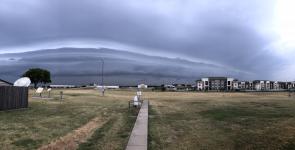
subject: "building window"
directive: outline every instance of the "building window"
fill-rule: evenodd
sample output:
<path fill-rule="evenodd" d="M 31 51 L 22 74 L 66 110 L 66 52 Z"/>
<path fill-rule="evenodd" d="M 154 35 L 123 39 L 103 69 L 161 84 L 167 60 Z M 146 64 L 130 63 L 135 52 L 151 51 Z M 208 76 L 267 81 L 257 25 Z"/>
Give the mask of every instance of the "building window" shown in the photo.
<path fill-rule="evenodd" d="M 205 81 L 205 85 L 208 85 L 208 81 Z"/>
<path fill-rule="evenodd" d="M 226 82 L 228 83 L 229 86 L 231 82 L 230 81 Z"/>

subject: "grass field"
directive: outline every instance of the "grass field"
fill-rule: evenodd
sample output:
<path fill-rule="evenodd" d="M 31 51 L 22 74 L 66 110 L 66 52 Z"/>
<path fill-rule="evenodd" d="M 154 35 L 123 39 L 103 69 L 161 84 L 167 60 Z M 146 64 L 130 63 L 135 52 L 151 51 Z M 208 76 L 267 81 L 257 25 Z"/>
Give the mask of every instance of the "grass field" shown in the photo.
<path fill-rule="evenodd" d="M 104 97 L 101 97 L 97 90 L 64 90 L 64 99 L 61 103 L 56 97 L 54 100 L 48 100 L 34 99 L 30 98 L 29 103 L 29 108 L 20 110 L 4 111 L 0 112 L 0 149 L 29 149 L 27 150 L 36 149 L 53 141 L 69 133 L 85 124 L 95 117 L 99 118 L 101 126 L 93 131 L 95 136 L 89 136 L 87 141 L 83 141 L 79 146 L 80 149 L 124 149 L 124 148 L 128 141 L 128 137 L 136 118 L 130 116 L 135 114 L 128 112 L 128 105 L 127 101 L 132 98 L 131 93 L 126 95 L 124 92 L 112 92 L 112 94 L 108 94 Z M 55 90 L 53 95 L 57 96 L 60 90 Z"/>
<path fill-rule="evenodd" d="M 150 100 L 149 135 L 149 149 L 153 150 L 164 149 L 170 150 L 177 149 L 279 149 L 295 149 L 295 95 L 289 98 L 287 93 L 203 93 L 167 92 L 157 92 L 145 91 L 143 97 Z M 30 105 L 28 109 L 5 111 L 0 112 L 0 149 L 36 149 L 53 143 L 63 137 L 62 139 L 74 136 L 76 132 L 85 130 L 80 127 L 92 128 L 78 144 L 71 149 L 90 149 L 124 149 L 127 143 L 129 135 L 135 121 L 136 112 L 128 111 L 127 101 L 132 99 L 136 92 L 131 90 L 111 91 L 107 91 L 106 96 L 102 98 L 97 90 L 78 90 L 64 90 L 65 98 L 61 103 L 57 97 L 53 100 L 30 99 Z M 59 90 L 56 90 L 54 95 L 58 95 Z"/>
<path fill-rule="evenodd" d="M 149 95 L 150 102 L 151 106 L 149 128 L 149 149 L 165 149 L 169 150 L 178 149 L 266 149 L 295 149 L 295 96 L 289 98 L 287 93 L 207 93 L 154 93 Z"/>

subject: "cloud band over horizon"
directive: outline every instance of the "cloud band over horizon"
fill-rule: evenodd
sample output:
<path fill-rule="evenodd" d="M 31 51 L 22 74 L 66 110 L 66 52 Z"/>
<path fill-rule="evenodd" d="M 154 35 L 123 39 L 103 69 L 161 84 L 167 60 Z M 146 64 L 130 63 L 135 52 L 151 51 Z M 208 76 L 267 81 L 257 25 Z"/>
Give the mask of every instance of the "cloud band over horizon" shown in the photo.
<path fill-rule="evenodd" d="M 177 58 L 198 62 L 207 63 L 226 68 L 227 73 L 223 75 L 235 75 L 242 78 L 247 78 L 247 73 L 251 74 L 248 78 L 252 78 L 280 80 L 295 80 L 294 64 L 291 57 L 295 55 L 294 47 L 287 44 L 282 35 L 277 32 L 277 24 L 285 20 L 279 18 L 282 11 L 279 7 L 283 7 L 278 0 L 262 1 L 251 0 L 247 1 L 223 0 L 177 0 L 165 1 L 145 0 L 141 1 L 131 0 L 122 1 L 108 0 L 94 1 L 96 0 L 74 1 L 66 0 L 62 1 L 56 0 L 46 0 L 42 1 L 34 0 L 23 1 L 19 0 L 1 0 L 0 5 L 0 54 L 25 52 L 34 50 L 55 49 L 66 47 L 79 48 L 107 48 L 147 55 L 165 57 L 172 59 Z M 243 72 L 243 75 L 229 74 L 232 70 Z M 217 75 L 215 69 L 208 69 L 207 71 Z M 195 72 L 196 76 L 200 76 L 202 72 Z M 288 0 L 283 0 L 287 3 L 292 3 Z"/>

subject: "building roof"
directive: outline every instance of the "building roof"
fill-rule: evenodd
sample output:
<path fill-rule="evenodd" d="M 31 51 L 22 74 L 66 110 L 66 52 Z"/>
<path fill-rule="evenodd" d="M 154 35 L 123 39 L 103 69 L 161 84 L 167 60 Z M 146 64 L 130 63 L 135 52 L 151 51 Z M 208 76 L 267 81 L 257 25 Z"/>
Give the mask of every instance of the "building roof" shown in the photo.
<path fill-rule="evenodd" d="M 224 80 L 228 78 L 226 77 L 208 77 L 209 79 L 214 80 L 221 80 L 219 79 Z"/>
<path fill-rule="evenodd" d="M 3 85 L 13 85 L 13 84 L 7 81 L 0 79 L 0 86 L 4 84 L 1 84 L 1 82 L 5 84 Z"/>

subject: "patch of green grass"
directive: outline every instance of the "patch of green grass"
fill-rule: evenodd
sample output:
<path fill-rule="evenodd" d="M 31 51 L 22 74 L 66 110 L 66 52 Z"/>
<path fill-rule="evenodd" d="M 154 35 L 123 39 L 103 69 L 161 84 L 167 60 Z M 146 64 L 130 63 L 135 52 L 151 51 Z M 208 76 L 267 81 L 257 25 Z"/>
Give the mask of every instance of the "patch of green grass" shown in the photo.
<path fill-rule="evenodd" d="M 246 108 L 242 108 L 238 106 L 228 106 L 226 107 L 221 107 L 215 108 L 200 112 L 200 115 L 206 118 L 208 118 L 219 121 L 227 121 L 244 118 L 266 119 L 269 118 L 289 118 L 294 116 L 288 113 L 283 110 L 267 109 L 260 109 Z"/>
<path fill-rule="evenodd" d="M 112 119 L 107 122 L 100 128 L 95 131 L 91 137 L 91 138 L 88 139 L 87 142 L 80 144 L 78 149 L 81 150 L 92 150 L 96 148 L 97 147 L 96 142 L 97 144 L 99 140 L 105 136 L 112 127 L 114 122 L 115 122 L 115 119 Z"/>
<path fill-rule="evenodd" d="M 152 105 L 150 105 L 149 108 L 149 117 L 148 132 L 149 130 L 148 139 L 148 144 L 149 142 L 148 147 L 150 149 L 161 149 L 162 147 L 163 146 L 159 144 L 161 143 L 160 140 L 160 136 L 157 135 L 156 126 L 161 125 L 155 120 L 157 120 L 161 119 L 157 116 L 158 114 L 155 109 L 154 109 Z"/>
<path fill-rule="evenodd" d="M 278 149 L 294 149 L 294 144 L 293 140 L 295 136 L 294 123 L 295 125 L 295 102 L 286 97 L 284 93 L 275 95 L 254 95 L 250 93 L 225 93 L 224 96 L 219 93 L 170 93 L 154 93 L 151 95 L 151 103 L 149 123 L 149 149 L 154 150 L 161 150 L 165 149 L 169 150 L 188 149 Z"/>
<path fill-rule="evenodd" d="M 200 115 L 204 118 L 209 119 L 216 122 L 212 122 L 223 134 L 223 136 L 227 136 L 233 139 L 234 145 L 234 149 L 239 149 L 247 147 L 251 149 L 269 149 L 271 146 L 275 149 L 281 149 L 283 145 L 285 147 L 282 149 L 289 149 L 295 143 L 290 143 L 286 144 L 277 136 L 283 133 L 276 127 L 274 125 L 279 122 L 284 120 L 293 119 L 294 115 L 291 110 L 285 109 L 287 107 L 279 107 L 275 104 L 270 103 L 268 104 L 258 104 L 247 106 L 247 107 L 239 105 L 229 106 L 224 107 L 224 106 L 219 107 L 200 112 Z M 241 129 L 237 131 L 232 128 L 234 126 Z M 272 144 L 265 144 L 270 143 Z"/>
<path fill-rule="evenodd" d="M 14 142 L 12 144 L 16 145 L 16 146 L 24 148 L 29 150 L 32 149 L 36 149 L 38 145 L 41 141 L 39 140 L 28 138 L 23 138 L 25 139 L 21 139 Z"/>
<path fill-rule="evenodd" d="M 118 137 L 124 138 L 122 139 L 128 138 L 132 130 L 137 117 L 137 114 L 132 114 L 134 115 L 124 115 L 123 125 L 121 129 L 119 130 L 117 134 L 120 136 Z M 125 142 L 126 144 L 128 143 L 126 142 Z"/>
<path fill-rule="evenodd" d="M 295 150 L 295 144 L 294 137 L 293 139 L 289 141 L 284 145 L 283 144 L 282 149 L 287 150 Z"/>
<path fill-rule="evenodd" d="M 149 108 L 149 116 L 151 116 L 158 115 L 157 111 L 154 109 L 152 105 L 150 105 Z M 160 106 L 160 107 L 164 107 L 162 106 Z M 158 106 L 158 107 L 159 107 L 159 106 Z"/>
<path fill-rule="evenodd" d="M 64 92 L 64 99 L 62 102 L 58 100 L 30 99 L 29 102 L 29 108 L 27 109 L 7 111 L 0 111 L 0 148 L 9 150 L 12 149 L 36 149 L 52 141 L 69 133 L 85 124 L 95 117 L 99 117 L 103 120 L 108 120 L 113 118 L 111 117 L 128 111 L 127 101 L 132 98 L 131 93 L 135 92 L 108 91 L 105 97 L 100 96 L 98 92 L 94 90 L 87 90 L 79 89 L 75 90 L 67 89 L 62 89 Z M 122 136 L 122 140 L 113 144 L 118 147 L 124 147 L 124 140 L 128 140 L 128 137 Z M 58 90 L 52 92 L 52 97 L 57 98 L 59 94 Z"/>
<path fill-rule="evenodd" d="M 133 110 L 122 109 L 121 113 L 116 114 L 116 116 L 113 116 L 111 120 L 110 120 L 106 123 L 100 128 L 96 130 L 93 134 L 85 143 L 81 143 L 79 146 L 79 150 L 83 150 L 102 149 L 121 149 L 123 150 L 127 144 L 129 137 L 130 134 L 134 125 L 138 111 L 131 109 Z M 122 145 L 116 146 L 115 147 L 115 143 L 119 143 Z"/>

